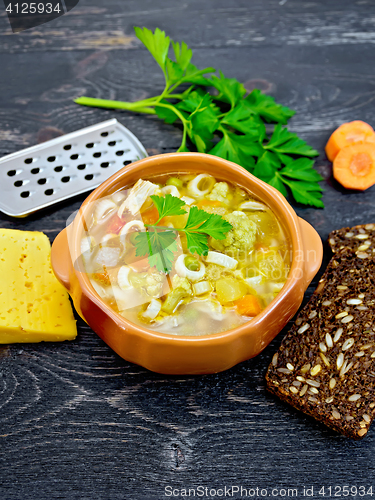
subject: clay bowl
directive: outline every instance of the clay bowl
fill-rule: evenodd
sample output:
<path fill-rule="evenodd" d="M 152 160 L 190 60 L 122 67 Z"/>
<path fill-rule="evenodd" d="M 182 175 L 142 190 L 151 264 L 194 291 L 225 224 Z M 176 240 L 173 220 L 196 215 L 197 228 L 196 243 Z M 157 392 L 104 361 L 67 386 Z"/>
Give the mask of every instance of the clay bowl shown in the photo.
<path fill-rule="evenodd" d="M 84 202 L 72 223 L 57 236 L 52 246 L 52 266 L 57 277 L 72 297 L 76 310 L 89 325 L 115 352 L 126 360 L 140 365 L 152 371 L 167 374 L 204 374 L 220 372 L 257 355 L 269 344 L 298 310 L 307 287 L 318 270 L 322 259 L 322 245 L 319 235 L 307 222 L 298 217 L 284 197 L 275 189 L 252 175 L 240 166 L 215 156 L 196 153 L 176 153 L 149 157 L 133 163 L 119 171 L 93 191 Z M 121 316 L 105 304 L 93 289 L 87 276 L 74 265 L 80 254 L 80 242 L 83 232 L 83 218 L 90 204 L 121 189 L 131 187 L 139 178 L 148 179 L 156 175 L 167 174 L 176 172 L 197 173 L 206 172 L 221 180 L 234 183 L 250 191 L 268 206 L 277 216 L 290 240 L 292 254 L 291 269 L 285 285 L 275 299 L 257 316 L 246 323 L 233 329 L 220 333 L 201 336 L 178 336 L 156 332 L 134 324 Z"/>

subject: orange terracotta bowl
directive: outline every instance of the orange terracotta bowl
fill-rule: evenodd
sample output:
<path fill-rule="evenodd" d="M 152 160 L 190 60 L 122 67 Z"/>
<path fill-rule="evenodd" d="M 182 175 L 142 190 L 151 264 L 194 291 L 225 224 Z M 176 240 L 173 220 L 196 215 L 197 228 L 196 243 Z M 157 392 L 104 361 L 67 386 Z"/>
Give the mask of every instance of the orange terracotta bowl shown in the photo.
<path fill-rule="evenodd" d="M 112 176 L 88 196 L 72 223 L 57 236 L 52 247 L 52 265 L 57 278 L 67 289 L 79 314 L 89 325 L 115 352 L 126 360 L 140 365 L 152 371 L 167 374 L 204 374 L 220 372 L 257 355 L 270 343 L 297 311 L 302 301 L 305 290 L 320 267 L 322 256 L 322 245 L 319 235 L 307 222 L 299 218 L 283 196 L 272 187 L 258 179 L 236 164 L 214 156 L 196 153 L 176 153 L 149 157 L 129 165 Z M 130 188 L 139 178 L 148 179 L 156 175 L 175 173 L 210 173 L 218 179 L 234 183 L 250 191 L 271 208 L 278 218 L 290 240 L 292 254 L 291 269 L 286 284 L 274 300 L 254 319 L 231 330 L 220 333 L 193 337 L 159 333 L 132 323 L 117 313 L 104 303 L 91 286 L 88 276 L 73 266 L 80 254 L 80 243 L 83 231 L 83 215 L 91 203 L 100 198 L 111 194 L 123 188 Z"/>

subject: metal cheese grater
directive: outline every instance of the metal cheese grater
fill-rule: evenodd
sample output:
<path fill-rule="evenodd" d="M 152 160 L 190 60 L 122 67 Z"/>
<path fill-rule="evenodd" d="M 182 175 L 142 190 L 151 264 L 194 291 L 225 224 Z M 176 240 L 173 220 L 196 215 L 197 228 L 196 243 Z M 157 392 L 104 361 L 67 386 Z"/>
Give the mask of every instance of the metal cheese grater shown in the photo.
<path fill-rule="evenodd" d="M 125 127 L 115 119 L 107 121 L 91 126 L 6 156 L 0 159 L 0 210 L 8 215 L 16 217 L 24 217 L 38 210 L 76 195 L 93 189 L 125 165 L 147 156 L 145 149 L 138 139 Z"/>

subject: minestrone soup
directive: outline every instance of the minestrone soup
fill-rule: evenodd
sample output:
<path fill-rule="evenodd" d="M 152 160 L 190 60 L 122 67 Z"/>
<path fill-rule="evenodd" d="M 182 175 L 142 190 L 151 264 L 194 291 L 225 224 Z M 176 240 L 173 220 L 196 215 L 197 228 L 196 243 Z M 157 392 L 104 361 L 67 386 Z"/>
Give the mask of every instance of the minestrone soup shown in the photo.
<path fill-rule="evenodd" d="M 247 191 L 233 184 L 217 180 L 213 176 L 203 173 L 198 175 L 180 174 L 156 177 L 150 180 L 141 179 L 129 189 L 119 191 L 94 203 L 81 244 L 82 259 L 85 270 L 95 291 L 108 306 L 130 321 L 153 330 L 170 334 L 194 336 L 211 334 L 229 330 L 248 321 L 260 313 L 273 300 L 283 287 L 290 269 L 290 245 L 277 218 L 268 207 Z M 203 255 L 193 251 L 185 233 L 176 229 L 183 228 L 194 206 L 209 214 L 216 214 L 229 224 L 224 238 L 207 237 L 208 251 Z M 142 252 L 137 247 L 140 243 L 139 233 L 147 233 L 146 245 L 156 228 L 161 244 L 164 240 L 162 232 L 175 239 L 169 254 L 170 268 L 167 272 L 147 256 L 147 248 Z M 165 198 L 169 195 L 181 200 L 182 214 L 165 216 L 159 221 L 159 211 L 152 197 Z"/>

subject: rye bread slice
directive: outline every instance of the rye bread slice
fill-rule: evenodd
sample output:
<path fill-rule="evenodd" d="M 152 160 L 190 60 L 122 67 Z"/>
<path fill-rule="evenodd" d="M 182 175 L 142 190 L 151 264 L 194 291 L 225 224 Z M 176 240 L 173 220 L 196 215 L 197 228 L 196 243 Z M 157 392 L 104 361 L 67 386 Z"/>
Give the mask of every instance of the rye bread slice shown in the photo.
<path fill-rule="evenodd" d="M 349 250 L 343 250 L 334 255 L 310 301 L 299 314 L 294 325 L 283 340 L 279 350 L 274 356 L 266 375 L 267 389 L 282 399 L 337 431 L 353 439 L 360 439 L 366 434 L 375 415 L 375 321 L 374 317 L 375 291 L 375 261 L 369 258 L 361 258 Z"/>
<path fill-rule="evenodd" d="M 350 249 L 355 252 L 359 252 L 373 254 L 375 255 L 375 223 L 369 223 L 371 224 L 360 225 L 352 227 L 346 227 L 338 230 L 332 231 L 329 235 L 328 241 L 331 248 L 334 253 L 344 249 Z"/>

